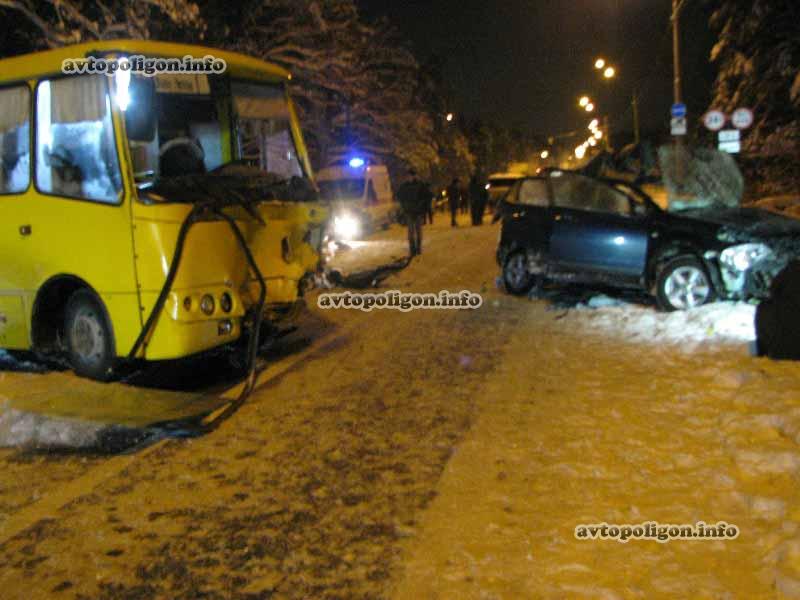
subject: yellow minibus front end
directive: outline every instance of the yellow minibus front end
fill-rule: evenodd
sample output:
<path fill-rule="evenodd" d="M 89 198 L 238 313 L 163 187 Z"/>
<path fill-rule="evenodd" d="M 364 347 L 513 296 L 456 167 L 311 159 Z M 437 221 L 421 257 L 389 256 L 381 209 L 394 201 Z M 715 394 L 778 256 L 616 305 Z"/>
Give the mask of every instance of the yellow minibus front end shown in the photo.
<path fill-rule="evenodd" d="M 78 374 L 108 380 L 121 359 L 171 360 L 233 342 L 261 318 L 275 320 L 292 314 L 317 267 L 326 212 L 318 202 L 307 152 L 287 87 L 289 74 L 275 66 L 249 57 L 207 48 L 155 42 L 116 40 L 67 47 L 0 61 L 0 348 L 66 355 Z"/>

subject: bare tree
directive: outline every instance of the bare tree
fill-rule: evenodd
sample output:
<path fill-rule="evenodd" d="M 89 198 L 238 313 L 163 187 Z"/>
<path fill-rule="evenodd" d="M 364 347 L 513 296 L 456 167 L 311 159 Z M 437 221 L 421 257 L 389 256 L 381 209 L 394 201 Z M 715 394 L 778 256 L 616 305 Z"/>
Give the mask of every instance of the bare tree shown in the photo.
<path fill-rule="evenodd" d="M 325 164 L 344 149 L 355 147 L 381 157 L 388 162 L 399 161 L 426 174 L 439 159 L 433 116 L 417 94 L 419 65 L 396 31 L 385 22 L 364 23 L 353 0 L 263 0 L 252 7 L 234 48 L 286 67 L 293 73 L 293 91 L 302 113 L 308 138 L 317 164 Z"/>
<path fill-rule="evenodd" d="M 0 9 L 19 14 L 40 33 L 41 37 L 35 37 L 34 46 L 43 47 L 55 47 L 92 40 L 120 38 L 136 38 L 147 39 L 172 27 L 191 29 L 201 39 L 205 28 L 198 5 L 187 0 L 129 0 L 105 2 L 98 0 L 0 0 Z"/>

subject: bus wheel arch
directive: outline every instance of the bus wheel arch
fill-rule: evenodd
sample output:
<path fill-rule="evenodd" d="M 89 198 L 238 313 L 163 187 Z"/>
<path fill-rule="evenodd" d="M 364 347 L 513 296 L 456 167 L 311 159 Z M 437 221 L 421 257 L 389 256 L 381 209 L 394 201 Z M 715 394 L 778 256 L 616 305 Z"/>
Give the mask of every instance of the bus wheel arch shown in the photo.
<path fill-rule="evenodd" d="M 33 350 L 45 354 L 61 354 L 67 350 L 66 342 L 65 321 L 68 304 L 73 295 L 80 290 L 84 290 L 93 296 L 108 327 L 112 351 L 116 355 L 116 345 L 112 323 L 107 308 L 97 292 L 84 280 L 76 276 L 63 274 L 52 277 L 39 288 L 34 302 L 31 320 L 31 341 Z"/>

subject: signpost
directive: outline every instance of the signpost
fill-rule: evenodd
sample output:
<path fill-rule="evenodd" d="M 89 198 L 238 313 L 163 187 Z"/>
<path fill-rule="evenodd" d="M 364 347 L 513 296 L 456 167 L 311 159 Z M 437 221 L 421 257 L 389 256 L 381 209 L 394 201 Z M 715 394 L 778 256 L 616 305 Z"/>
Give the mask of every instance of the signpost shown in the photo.
<path fill-rule="evenodd" d="M 676 136 L 683 136 L 687 135 L 687 108 L 685 104 L 681 103 L 674 103 L 671 108 L 671 135 Z"/>
<path fill-rule="evenodd" d="M 731 120 L 733 126 L 740 130 L 750 128 L 754 121 L 753 111 L 748 108 L 739 108 L 732 113 Z"/>
<path fill-rule="evenodd" d="M 671 108 L 671 115 L 673 118 L 682 117 L 687 117 L 687 106 L 683 103 L 674 103 Z"/>
<path fill-rule="evenodd" d="M 726 120 L 726 115 L 722 111 L 716 110 L 709 110 L 704 116 L 703 120 L 705 127 L 711 131 L 718 131 L 724 127 Z"/>
<path fill-rule="evenodd" d="M 741 152 L 740 131 L 737 129 L 719 130 L 718 137 L 718 150 L 734 154 Z"/>
<path fill-rule="evenodd" d="M 685 136 L 687 133 L 687 122 L 686 117 L 672 117 L 671 122 L 671 135 L 676 136 Z"/>

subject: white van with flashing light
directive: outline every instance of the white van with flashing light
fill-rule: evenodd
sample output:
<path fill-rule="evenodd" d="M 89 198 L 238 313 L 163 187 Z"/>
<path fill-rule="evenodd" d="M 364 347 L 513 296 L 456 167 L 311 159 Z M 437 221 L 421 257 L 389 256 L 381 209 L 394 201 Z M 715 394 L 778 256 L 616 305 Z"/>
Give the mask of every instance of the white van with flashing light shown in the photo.
<path fill-rule="evenodd" d="M 378 228 L 385 228 L 397 220 L 398 206 L 394 198 L 388 170 L 384 165 L 371 164 L 360 158 L 352 158 L 342 163 L 324 168 L 317 173 L 316 177 L 322 200 L 330 204 L 331 233 L 334 239 L 351 240 L 362 238 Z"/>

